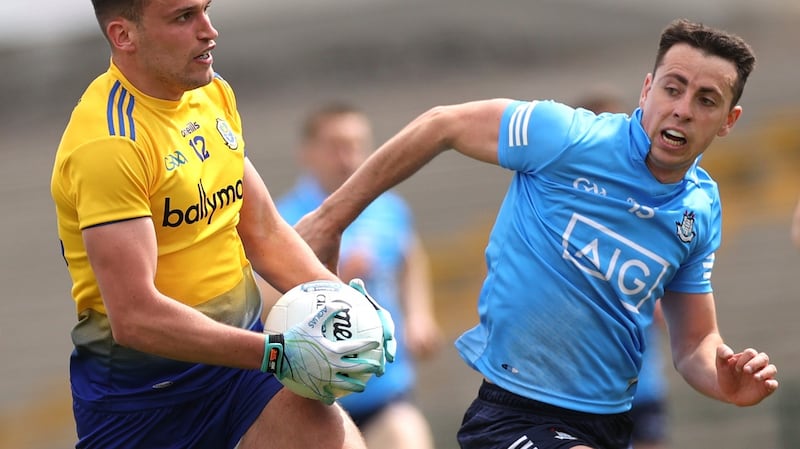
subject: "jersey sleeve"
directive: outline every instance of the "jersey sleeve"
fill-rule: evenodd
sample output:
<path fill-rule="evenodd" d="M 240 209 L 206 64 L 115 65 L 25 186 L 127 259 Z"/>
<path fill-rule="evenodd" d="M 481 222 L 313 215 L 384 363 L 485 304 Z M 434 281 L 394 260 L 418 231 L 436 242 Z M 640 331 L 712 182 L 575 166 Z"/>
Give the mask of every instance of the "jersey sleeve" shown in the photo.
<path fill-rule="evenodd" d="M 64 161 L 63 174 L 69 181 L 67 194 L 74 202 L 78 217 L 79 228 L 83 229 L 100 224 L 152 215 L 149 199 L 150 184 L 151 180 L 146 159 L 137 148 L 135 143 L 126 138 L 112 137 L 92 141 L 81 145 Z"/>
<path fill-rule="evenodd" d="M 721 243 L 721 204 L 717 194 L 711 202 L 711 206 L 708 223 L 702 228 L 708 230 L 709 235 L 702 239 L 700 244 L 694 249 L 684 265 L 679 268 L 671 282 L 664 287 L 669 290 L 687 293 L 707 293 L 713 291 L 711 281 L 713 267 L 715 260 L 715 252 Z"/>
<path fill-rule="evenodd" d="M 537 101 L 525 102 L 517 101 L 511 103 L 503 113 L 498 140 L 498 158 L 501 166 L 516 171 L 533 173 L 547 161 L 555 157 L 565 149 L 572 128 L 575 115 L 575 110 L 566 105 L 551 101 Z"/>

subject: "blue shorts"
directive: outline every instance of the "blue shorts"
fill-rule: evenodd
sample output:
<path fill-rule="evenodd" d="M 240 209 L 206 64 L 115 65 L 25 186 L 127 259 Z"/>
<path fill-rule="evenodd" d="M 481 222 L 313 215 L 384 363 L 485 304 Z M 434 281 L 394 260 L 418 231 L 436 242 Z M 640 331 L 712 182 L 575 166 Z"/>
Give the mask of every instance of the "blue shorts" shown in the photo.
<path fill-rule="evenodd" d="M 631 417 L 633 421 L 633 442 L 648 443 L 662 443 L 666 441 L 667 427 L 667 418 L 666 407 L 663 399 L 655 399 L 640 403 L 635 403 L 630 412 Z"/>
<path fill-rule="evenodd" d="M 233 449 L 270 400 L 283 387 L 275 377 L 256 370 L 233 370 L 237 371 L 228 381 L 212 390 L 200 391 L 190 400 L 162 407 L 145 408 L 133 411 L 106 410 L 74 398 L 73 406 L 79 441 L 75 448 L 128 449 L 132 448 L 173 449 Z"/>
<path fill-rule="evenodd" d="M 608 415 L 598 415 L 568 410 L 525 398 L 509 392 L 493 384 L 484 381 L 480 388 L 478 396 L 465 413 L 458 435 L 459 444 L 462 449 L 501 449 L 518 448 L 563 449 L 584 445 L 598 449 L 628 449 L 631 433 L 631 420 L 627 413 Z"/>

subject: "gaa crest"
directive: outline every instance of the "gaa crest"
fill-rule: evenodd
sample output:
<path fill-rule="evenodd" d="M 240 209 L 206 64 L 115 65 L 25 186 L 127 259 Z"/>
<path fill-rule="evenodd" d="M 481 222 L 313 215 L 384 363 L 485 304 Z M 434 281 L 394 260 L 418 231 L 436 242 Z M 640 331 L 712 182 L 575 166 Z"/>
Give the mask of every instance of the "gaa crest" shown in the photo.
<path fill-rule="evenodd" d="M 231 150 L 236 150 L 238 147 L 238 142 L 235 134 L 228 124 L 224 119 L 218 118 L 216 122 L 216 127 L 226 144 Z"/>
<path fill-rule="evenodd" d="M 693 229 L 695 221 L 695 216 L 694 212 L 685 211 L 681 222 L 676 222 L 678 238 L 683 242 L 688 243 L 692 241 L 696 234 L 696 233 Z"/>

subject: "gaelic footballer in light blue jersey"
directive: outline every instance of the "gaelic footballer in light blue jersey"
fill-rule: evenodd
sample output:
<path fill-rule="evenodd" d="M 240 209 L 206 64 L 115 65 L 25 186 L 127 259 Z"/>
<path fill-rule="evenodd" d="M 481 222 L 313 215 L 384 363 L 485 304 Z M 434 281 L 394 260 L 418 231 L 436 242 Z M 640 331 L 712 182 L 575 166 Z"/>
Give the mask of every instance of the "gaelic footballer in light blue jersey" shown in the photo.
<path fill-rule="evenodd" d="M 512 102 L 503 115 L 498 145 L 499 164 L 516 172 L 500 209 L 486 251 L 488 274 L 479 298 L 480 324 L 462 336 L 456 344 L 463 357 L 501 387 L 520 395 L 565 408 L 599 414 L 618 413 L 630 409 L 645 339 L 644 330 L 651 322 L 655 300 L 661 297 L 665 288 L 694 293 L 711 292 L 710 275 L 715 249 L 720 243 L 720 215 L 717 187 L 702 168 L 694 166 L 679 183 L 663 184 L 647 174 L 644 160 L 651 142 L 640 125 L 641 112 L 599 115 L 553 102 Z"/>
<path fill-rule="evenodd" d="M 745 407 L 757 404 L 778 389 L 777 370 L 767 354 L 750 347 L 736 352 L 724 342 L 718 328 L 711 279 L 715 251 L 720 244 L 721 208 L 717 185 L 697 163 L 716 137 L 728 136 L 744 110 L 738 103 L 755 60 L 749 45 L 736 35 L 685 20 L 675 20 L 662 32 L 653 70 L 644 77 L 637 109 L 631 114 L 599 114 L 550 101 L 524 102 L 498 98 L 430 108 L 381 146 L 349 180 L 301 223 L 302 234 L 325 257 L 335 254 L 336 234 L 382 192 L 411 176 L 439 153 L 451 149 L 476 160 L 504 167 L 515 172 L 494 224 L 485 253 L 487 273 L 478 301 L 479 323 L 455 342 L 464 360 L 484 377 L 476 398 L 465 413 L 457 437 L 462 449 L 534 447 L 541 449 L 628 449 L 633 429 L 629 412 L 636 388 L 649 328 L 659 299 L 669 333 L 674 367 L 692 387 L 711 398 Z"/>

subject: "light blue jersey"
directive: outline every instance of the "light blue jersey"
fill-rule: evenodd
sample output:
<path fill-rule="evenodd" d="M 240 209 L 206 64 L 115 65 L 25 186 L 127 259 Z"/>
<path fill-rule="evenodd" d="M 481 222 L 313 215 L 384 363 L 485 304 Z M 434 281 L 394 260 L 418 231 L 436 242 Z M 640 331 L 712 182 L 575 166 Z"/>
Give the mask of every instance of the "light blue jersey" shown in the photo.
<path fill-rule="evenodd" d="M 668 387 L 664 372 L 664 355 L 661 347 L 662 331 L 657 324 L 652 324 L 646 333 L 647 347 L 643 354 L 642 363 L 636 387 L 636 394 L 633 400 L 633 405 L 665 401 Z"/>
<path fill-rule="evenodd" d="M 651 142 L 640 124 L 641 110 L 632 114 L 595 114 L 550 101 L 544 102 L 513 102 L 504 113 L 498 139 L 499 165 L 516 172 L 500 209 L 485 252 L 487 272 L 478 303 L 479 324 L 459 337 L 456 345 L 465 361 L 494 383 L 514 393 L 563 408 L 598 414 L 620 413 L 630 408 L 644 349 L 646 328 L 652 321 L 655 302 L 666 289 L 692 293 L 711 292 L 710 276 L 716 249 L 720 242 L 721 213 L 717 185 L 696 163 L 679 183 L 662 184 L 651 175 L 644 162 Z"/>
<path fill-rule="evenodd" d="M 412 244 L 413 224 L 411 212 L 404 200 L 392 192 L 386 192 L 373 201 L 343 233 L 340 251 L 340 260 L 346 260 L 353 251 L 369 250 L 371 270 L 363 279 L 368 290 L 391 314 L 396 327 L 395 336 L 399 343 L 394 363 L 387 367 L 385 374 L 380 377 L 372 376 L 364 392 L 343 397 L 338 402 L 351 413 L 361 414 L 373 411 L 392 400 L 409 393 L 415 383 L 415 373 L 408 353 L 402 343 L 404 324 L 398 289 L 400 282 L 399 277 Z M 291 191 L 276 201 L 279 212 L 286 221 L 293 224 L 320 205 L 327 195 L 315 180 L 307 176 L 302 176 Z"/>

